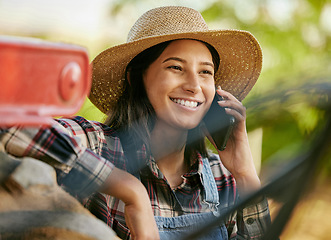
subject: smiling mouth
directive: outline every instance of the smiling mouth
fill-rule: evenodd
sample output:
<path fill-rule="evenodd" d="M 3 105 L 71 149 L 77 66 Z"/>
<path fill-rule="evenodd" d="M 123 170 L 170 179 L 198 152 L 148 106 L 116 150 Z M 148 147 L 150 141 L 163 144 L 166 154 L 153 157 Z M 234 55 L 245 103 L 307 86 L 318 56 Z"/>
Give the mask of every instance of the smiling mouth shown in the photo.
<path fill-rule="evenodd" d="M 192 108 L 196 108 L 198 106 L 202 104 L 203 103 L 195 101 L 191 101 L 175 98 L 170 98 L 172 101 L 183 106 Z"/>

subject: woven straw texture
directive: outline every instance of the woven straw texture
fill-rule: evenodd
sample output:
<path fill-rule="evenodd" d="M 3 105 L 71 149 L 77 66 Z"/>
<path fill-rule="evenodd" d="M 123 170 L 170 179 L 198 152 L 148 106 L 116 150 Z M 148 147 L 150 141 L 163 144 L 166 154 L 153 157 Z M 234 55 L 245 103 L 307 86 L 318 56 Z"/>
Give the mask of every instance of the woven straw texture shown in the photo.
<path fill-rule="evenodd" d="M 252 88 L 259 77 L 262 65 L 262 52 L 259 44 L 253 35 L 247 31 L 235 30 L 208 30 L 208 27 L 200 13 L 191 8 L 170 6 L 152 9 L 141 16 L 132 27 L 128 35 L 127 43 L 115 46 L 107 49 L 100 53 L 92 62 L 92 88 L 89 97 L 92 103 L 105 113 L 114 106 L 121 95 L 123 91 L 123 84 L 125 77 L 125 70 L 129 62 L 138 54 L 148 48 L 162 42 L 178 39 L 194 39 L 206 42 L 213 46 L 220 55 L 220 65 L 219 69 L 215 74 L 215 85 L 219 85 L 225 90 L 231 92 L 239 101 L 243 100 Z"/>

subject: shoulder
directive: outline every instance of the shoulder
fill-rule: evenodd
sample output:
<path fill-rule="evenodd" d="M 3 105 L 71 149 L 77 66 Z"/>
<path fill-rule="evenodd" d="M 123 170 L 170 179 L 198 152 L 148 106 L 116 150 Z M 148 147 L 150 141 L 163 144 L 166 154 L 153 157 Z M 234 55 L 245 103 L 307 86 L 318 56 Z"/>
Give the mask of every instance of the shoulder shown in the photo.
<path fill-rule="evenodd" d="M 93 132 L 102 132 L 108 134 L 114 133 L 113 132 L 113 130 L 108 126 L 102 123 L 94 121 L 90 121 L 80 116 L 75 116 L 70 118 L 66 118 L 54 119 L 59 123 L 66 129 L 75 134 L 73 135 L 80 134 L 82 130 L 86 133 Z"/>
<path fill-rule="evenodd" d="M 219 155 L 212 152 L 209 152 L 208 160 L 211 168 L 214 175 L 214 177 L 221 176 L 232 177 L 232 174 L 226 169 L 222 163 L 220 158 Z"/>
<path fill-rule="evenodd" d="M 115 130 L 108 126 L 102 123 L 88 120 L 80 116 L 77 116 L 69 118 L 64 118 L 56 119 L 60 126 L 64 132 L 72 137 L 80 139 L 81 144 L 100 154 L 100 150 L 103 152 L 107 150 L 114 151 L 119 151 L 122 149 L 119 149 L 120 141 L 118 135 Z"/>
<path fill-rule="evenodd" d="M 88 120 L 83 117 L 79 116 L 75 116 L 70 118 L 66 118 L 54 119 L 60 124 L 58 124 L 66 134 L 68 134 L 73 137 L 88 138 L 90 142 L 91 141 L 106 141 L 106 138 L 113 138 L 118 139 L 118 135 L 114 129 L 102 123 L 96 121 L 92 121 Z"/>
<path fill-rule="evenodd" d="M 120 140 L 119 135 L 114 129 L 102 123 L 94 121 L 91 121 L 79 116 L 77 116 L 70 118 L 62 118 L 57 120 L 60 124 L 70 135 L 76 139 L 79 139 L 79 143 L 113 163 L 117 167 L 123 169 L 125 168 L 123 148 Z"/>

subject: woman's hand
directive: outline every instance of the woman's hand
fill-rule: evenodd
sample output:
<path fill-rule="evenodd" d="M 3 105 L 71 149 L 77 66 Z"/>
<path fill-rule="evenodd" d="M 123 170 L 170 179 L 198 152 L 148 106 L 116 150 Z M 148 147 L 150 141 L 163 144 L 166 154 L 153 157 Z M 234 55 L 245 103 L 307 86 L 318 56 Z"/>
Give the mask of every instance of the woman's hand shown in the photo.
<path fill-rule="evenodd" d="M 105 193 L 115 197 L 121 200 L 125 203 L 125 219 L 128 226 L 132 235 L 132 239 L 137 240 L 155 240 L 159 239 L 159 235 L 157 226 L 155 221 L 150 202 L 147 192 L 145 188 L 139 180 L 130 174 L 126 172 L 116 168 L 114 168 L 101 191 Z"/>
<path fill-rule="evenodd" d="M 257 190 L 260 186 L 260 181 L 257 174 L 251 152 L 248 141 L 247 133 L 246 128 L 246 109 L 240 101 L 236 99 L 233 95 L 228 92 L 223 90 L 219 87 L 216 93 L 223 97 L 224 100 L 218 102 L 220 106 L 225 108 L 226 113 L 233 116 L 235 119 L 235 124 L 226 146 L 226 149 L 222 151 L 218 151 L 223 164 L 232 174 L 236 180 L 238 188 L 242 195 L 243 195 L 251 191 Z M 214 144 L 214 143 L 208 135 L 209 140 Z"/>

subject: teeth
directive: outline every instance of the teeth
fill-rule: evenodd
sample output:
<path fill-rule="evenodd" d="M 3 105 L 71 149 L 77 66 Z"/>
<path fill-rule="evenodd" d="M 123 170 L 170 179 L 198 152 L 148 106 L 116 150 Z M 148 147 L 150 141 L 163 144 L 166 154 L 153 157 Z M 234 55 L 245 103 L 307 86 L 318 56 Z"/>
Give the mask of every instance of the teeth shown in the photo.
<path fill-rule="evenodd" d="M 186 100 L 187 101 L 180 99 L 173 99 L 171 100 L 178 104 L 182 105 L 186 107 L 190 107 L 193 108 L 197 107 L 198 103 L 199 102 L 194 101 L 190 101 Z"/>

